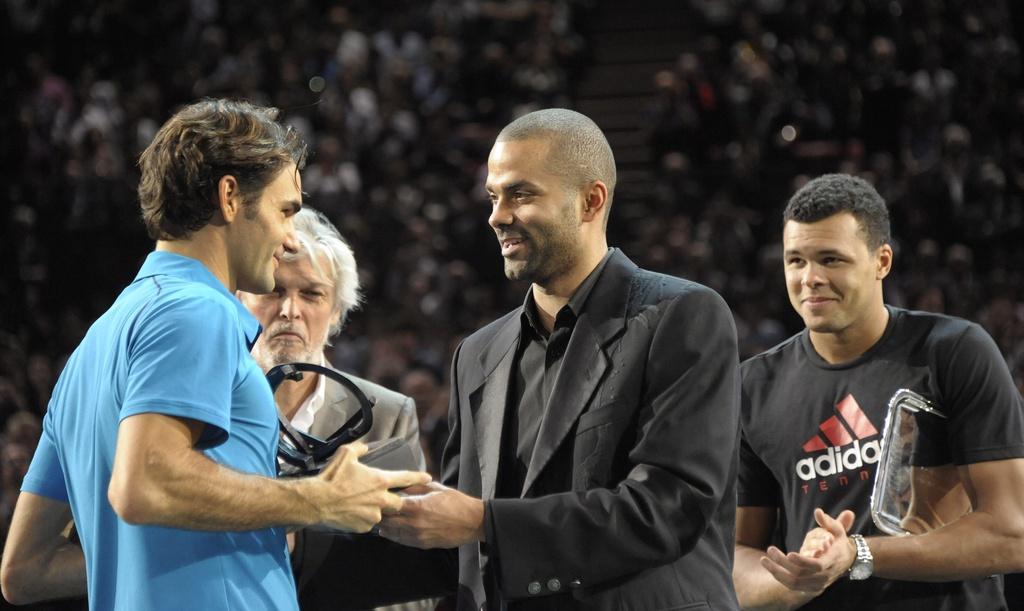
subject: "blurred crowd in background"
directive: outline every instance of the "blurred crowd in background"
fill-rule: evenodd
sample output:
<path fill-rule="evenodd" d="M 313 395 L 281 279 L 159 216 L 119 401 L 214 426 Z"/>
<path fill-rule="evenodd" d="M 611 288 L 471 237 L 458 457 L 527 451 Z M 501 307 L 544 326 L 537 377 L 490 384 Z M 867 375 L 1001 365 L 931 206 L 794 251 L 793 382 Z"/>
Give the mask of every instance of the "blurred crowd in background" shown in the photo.
<path fill-rule="evenodd" d="M 433 469 L 446 425 L 448 361 L 460 338 L 522 301 L 526 285 L 505 281 L 482 187 L 487 152 L 498 130 L 516 115 L 537 108 L 574 105 L 574 85 L 586 69 L 595 40 L 587 25 L 603 4 L 597 0 L 293 1 L 257 4 L 220 0 L 156 3 L 88 0 L 76 3 L 8 0 L 0 4 L 0 39 L 4 39 L 0 159 L 6 171 L 0 216 L 0 426 L 2 433 L 1 534 L 35 445 L 52 386 L 68 355 L 152 249 L 136 210 L 137 156 L 176 107 L 205 96 L 239 97 L 281 108 L 283 120 L 302 132 L 312 152 L 303 179 L 308 204 L 329 216 L 355 250 L 366 299 L 328 353 L 334 365 L 415 397 Z M 1024 390 L 1024 90 L 1022 86 L 1021 9 L 1008 0 L 980 3 L 950 0 L 754 1 L 692 0 L 667 4 L 689 14 L 696 35 L 672 67 L 654 73 L 651 103 L 636 111 L 653 155 L 650 185 L 632 190 L 627 180 L 611 211 L 610 238 L 640 265 L 702 282 L 720 291 L 734 309 L 744 358 L 769 347 L 801 328 L 782 285 L 780 213 L 789 195 L 811 176 L 830 171 L 857 173 L 874 183 L 891 206 L 898 258 L 885 295 L 895 305 L 953 314 L 977 321 L 994 337 Z"/>

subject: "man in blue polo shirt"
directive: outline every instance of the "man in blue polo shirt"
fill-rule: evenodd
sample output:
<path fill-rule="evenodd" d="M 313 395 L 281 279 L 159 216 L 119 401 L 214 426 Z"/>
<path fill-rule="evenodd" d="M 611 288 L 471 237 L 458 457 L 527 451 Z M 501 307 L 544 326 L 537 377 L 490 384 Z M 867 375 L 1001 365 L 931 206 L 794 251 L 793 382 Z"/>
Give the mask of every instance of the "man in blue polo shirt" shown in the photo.
<path fill-rule="evenodd" d="M 158 242 L 137 276 L 87 334 L 58 379 L 44 422 L 44 431 L 16 507 L 0 570 L 4 596 L 16 603 L 80 595 L 87 586 L 91 609 L 292 609 L 297 608 L 283 526 L 321 525 L 366 532 L 387 511 L 398 510 L 402 500 L 388 490 L 427 481 L 425 473 L 384 473 L 358 464 L 365 445 L 346 447 L 319 477 L 288 481 L 273 479 L 278 435 L 276 410 L 270 388 L 249 352 L 260 331 L 258 323 L 233 296 L 235 290 L 263 293 L 273 289 L 274 272 L 284 251 L 293 250 L 292 217 L 301 207 L 300 170 L 305 148 L 295 133 L 276 122 L 276 111 L 240 102 L 209 100 L 185 107 L 164 125 L 141 157 L 140 201 L 148 232 Z M 68 543 L 61 533 L 73 517 L 82 548 Z"/>

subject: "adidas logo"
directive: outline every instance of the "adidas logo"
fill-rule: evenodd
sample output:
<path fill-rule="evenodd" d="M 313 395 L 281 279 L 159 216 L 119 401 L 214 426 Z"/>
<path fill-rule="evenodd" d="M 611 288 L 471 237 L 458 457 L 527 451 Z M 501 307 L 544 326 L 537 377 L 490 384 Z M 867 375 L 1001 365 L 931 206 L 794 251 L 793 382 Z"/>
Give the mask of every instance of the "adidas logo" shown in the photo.
<path fill-rule="evenodd" d="M 819 426 L 819 432 L 804 443 L 802 449 L 808 453 L 826 450 L 824 454 L 814 457 L 804 458 L 796 462 L 796 474 L 804 481 L 838 474 L 848 470 L 855 470 L 880 461 L 881 447 L 878 439 L 863 443 L 864 438 L 877 436 L 878 432 L 861 409 L 853 395 L 849 394 L 835 406 L 837 414 L 829 418 Z"/>

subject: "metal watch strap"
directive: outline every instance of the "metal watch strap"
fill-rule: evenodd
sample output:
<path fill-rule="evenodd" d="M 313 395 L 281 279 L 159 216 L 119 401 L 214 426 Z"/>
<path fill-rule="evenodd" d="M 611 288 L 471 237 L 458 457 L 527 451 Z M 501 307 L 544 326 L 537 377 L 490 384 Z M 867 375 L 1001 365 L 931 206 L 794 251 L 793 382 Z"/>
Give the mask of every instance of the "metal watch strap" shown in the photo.
<path fill-rule="evenodd" d="M 873 555 L 866 541 L 862 535 L 855 534 L 850 536 L 854 543 L 856 548 L 856 556 L 849 570 L 849 576 L 851 580 L 864 580 L 871 576 L 873 572 Z"/>

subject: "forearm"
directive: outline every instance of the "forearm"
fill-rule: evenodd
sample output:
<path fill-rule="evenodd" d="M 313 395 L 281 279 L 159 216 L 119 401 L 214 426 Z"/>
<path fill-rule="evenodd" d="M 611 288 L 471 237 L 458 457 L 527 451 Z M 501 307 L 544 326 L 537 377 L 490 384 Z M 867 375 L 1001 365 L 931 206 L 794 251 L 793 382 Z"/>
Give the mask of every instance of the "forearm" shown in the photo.
<path fill-rule="evenodd" d="M 800 607 L 814 598 L 814 594 L 790 590 L 772 576 L 761 564 L 760 559 L 766 554 L 763 550 L 743 545 L 736 545 L 733 578 L 737 595 L 741 608 L 750 611 L 789 611 Z"/>
<path fill-rule="evenodd" d="M 134 471 L 135 478 L 114 479 L 111 483 L 110 500 L 118 514 L 129 523 L 151 524 L 199 530 L 250 530 L 275 526 L 308 526 L 319 522 L 318 504 L 316 500 L 316 480 L 310 478 L 276 479 L 240 473 L 218 464 L 195 450 L 177 456 L 153 455 L 144 467 Z"/>
<path fill-rule="evenodd" d="M 380 521 L 385 509 L 394 511 L 401 507 L 403 499 L 389 490 L 427 484 L 430 476 L 419 472 L 378 470 L 360 464 L 359 459 L 368 449 L 358 442 L 341 447 L 319 475 L 307 478 L 281 479 L 241 473 L 216 463 L 193 448 L 202 426 L 157 414 L 142 414 L 125 419 L 121 426 L 108 495 L 112 507 L 121 518 L 130 523 L 151 524 L 199 530 L 250 530 L 276 526 L 305 526 L 319 524 L 342 530 L 364 533 Z"/>
<path fill-rule="evenodd" d="M 84 555 L 80 546 L 69 543 L 64 533 L 72 518 L 69 504 L 28 492 L 22 492 L 16 505 L 5 547 L 0 562 L 0 581 L 5 599 L 17 605 L 43 600 L 81 596 L 86 595 L 86 576 Z"/>
<path fill-rule="evenodd" d="M 16 580 L 21 585 L 16 592 L 9 592 L 5 587 L 5 594 L 10 602 L 17 604 L 26 604 L 40 601 L 80 597 L 86 596 L 87 592 L 85 563 L 83 551 L 77 544 L 65 543 L 44 557 L 34 558 L 24 564 L 7 567 L 12 574 L 6 578 Z"/>
<path fill-rule="evenodd" d="M 941 528 L 924 534 L 904 537 L 874 537 L 867 539 L 874 558 L 874 575 L 889 579 L 938 582 L 968 579 L 1024 570 L 1024 537 L 1019 530 L 1009 527 L 1006 521 L 984 511 L 974 511 Z"/>

